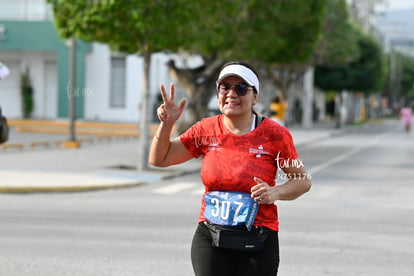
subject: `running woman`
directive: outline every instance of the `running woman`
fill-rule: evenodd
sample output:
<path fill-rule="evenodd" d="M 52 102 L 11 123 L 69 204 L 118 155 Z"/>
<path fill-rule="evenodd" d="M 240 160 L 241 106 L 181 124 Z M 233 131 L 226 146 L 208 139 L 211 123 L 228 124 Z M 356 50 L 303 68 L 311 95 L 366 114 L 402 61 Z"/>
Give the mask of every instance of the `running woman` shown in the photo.
<path fill-rule="evenodd" d="M 161 123 L 154 136 L 150 150 L 149 163 L 155 166 L 165 167 L 185 162 L 193 158 L 202 157 L 201 178 L 205 188 L 202 199 L 198 224 L 192 241 L 191 258 L 195 276 L 238 276 L 249 275 L 272 276 L 277 275 L 279 263 L 279 246 L 278 235 L 279 227 L 278 214 L 276 202 L 280 200 L 293 200 L 310 190 L 311 184 L 310 177 L 307 173 L 296 151 L 290 132 L 284 127 L 270 119 L 262 117 L 253 108 L 258 103 L 260 91 L 259 76 L 250 64 L 242 62 L 230 62 L 223 66 L 216 82 L 218 101 L 221 114 L 200 120 L 178 137 L 170 140 L 170 134 L 175 123 L 183 113 L 186 103 L 184 98 L 176 105 L 174 84 L 170 84 L 169 95 L 164 86 L 160 85 L 163 102 L 157 110 L 157 114 Z M 287 181 L 282 184 L 277 184 L 279 169 L 283 171 Z"/>

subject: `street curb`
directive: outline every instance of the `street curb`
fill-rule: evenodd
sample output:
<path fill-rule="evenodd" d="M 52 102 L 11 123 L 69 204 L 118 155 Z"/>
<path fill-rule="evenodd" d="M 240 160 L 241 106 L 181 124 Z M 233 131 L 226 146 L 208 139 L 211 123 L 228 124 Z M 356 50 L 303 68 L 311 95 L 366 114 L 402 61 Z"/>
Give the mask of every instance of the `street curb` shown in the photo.
<path fill-rule="evenodd" d="M 196 169 L 190 170 L 181 171 L 177 171 L 177 172 L 166 175 L 161 178 L 162 180 L 166 180 L 181 176 L 193 173 L 199 172 L 201 168 L 201 164 L 200 162 L 200 167 Z"/>
<path fill-rule="evenodd" d="M 94 185 L 87 185 L 81 186 L 83 185 L 63 186 L 37 186 L 29 187 L 31 186 L 13 187 L 0 187 L 0 193 L 5 193 L 13 194 L 21 193 L 19 194 L 36 193 L 51 193 L 74 192 L 82 192 L 98 190 L 104 190 L 126 188 L 130 188 L 140 186 L 145 184 L 145 182 L 136 182 L 138 183 L 120 184 Z"/>
<path fill-rule="evenodd" d="M 41 193 L 49 193 L 82 192 L 115 189 L 130 188 L 142 186 L 152 181 L 140 181 L 135 183 L 121 184 L 117 184 L 91 185 L 86 185 L 78 184 L 80 185 L 57 186 L 30 186 L 12 187 L 8 186 L 4 187 L 0 187 L 0 193 L 7 194 L 18 194 Z M 199 172 L 201 168 L 196 168 L 198 169 L 186 170 L 181 171 L 179 170 L 173 172 L 165 173 L 159 172 L 164 175 L 159 177 L 159 180 L 165 180 L 170 179 L 188 174 Z"/>

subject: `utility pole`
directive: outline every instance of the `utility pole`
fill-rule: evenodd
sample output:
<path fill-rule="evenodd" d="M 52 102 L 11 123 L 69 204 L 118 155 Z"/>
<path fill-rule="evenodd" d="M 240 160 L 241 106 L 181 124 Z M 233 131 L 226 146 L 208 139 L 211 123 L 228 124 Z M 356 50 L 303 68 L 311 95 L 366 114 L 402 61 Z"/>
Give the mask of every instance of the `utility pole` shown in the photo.
<path fill-rule="evenodd" d="M 79 148 L 80 144 L 76 139 L 75 131 L 76 113 L 76 95 L 77 97 L 76 88 L 76 40 L 73 36 L 68 42 L 69 46 L 69 81 L 67 87 L 67 93 L 69 105 L 69 139 L 62 144 L 66 148 Z"/>

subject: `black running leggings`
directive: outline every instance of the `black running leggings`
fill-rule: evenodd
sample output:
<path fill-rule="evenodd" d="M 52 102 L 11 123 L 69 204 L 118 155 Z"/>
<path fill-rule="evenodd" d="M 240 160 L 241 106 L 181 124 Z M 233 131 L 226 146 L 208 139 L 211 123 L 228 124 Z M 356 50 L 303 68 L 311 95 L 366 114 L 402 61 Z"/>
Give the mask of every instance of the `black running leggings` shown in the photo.
<path fill-rule="evenodd" d="M 262 250 L 258 251 L 249 251 L 251 252 L 224 249 L 211 246 L 211 239 L 208 228 L 201 222 L 195 232 L 192 243 L 191 254 L 192 265 L 196 276 L 253 276 L 257 275 L 264 276 L 276 276 L 279 264 L 279 250 L 278 233 L 273 231 L 267 239 Z"/>

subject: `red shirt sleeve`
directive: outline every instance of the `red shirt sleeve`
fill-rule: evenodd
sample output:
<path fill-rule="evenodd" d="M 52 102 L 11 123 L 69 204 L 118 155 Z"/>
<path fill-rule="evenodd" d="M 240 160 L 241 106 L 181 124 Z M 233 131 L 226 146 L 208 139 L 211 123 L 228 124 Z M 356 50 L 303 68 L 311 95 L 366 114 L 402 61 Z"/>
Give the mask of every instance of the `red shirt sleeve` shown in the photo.
<path fill-rule="evenodd" d="M 215 144 L 220 131 L 218 122 L 220 115 L 211 117 L 205 118 L 191 126 L 187 131 L 180 136 L 180 139 L 183 144 L 190 152 L 196 159 L 207 152 L 209 147 L 213 144 Z"/>

